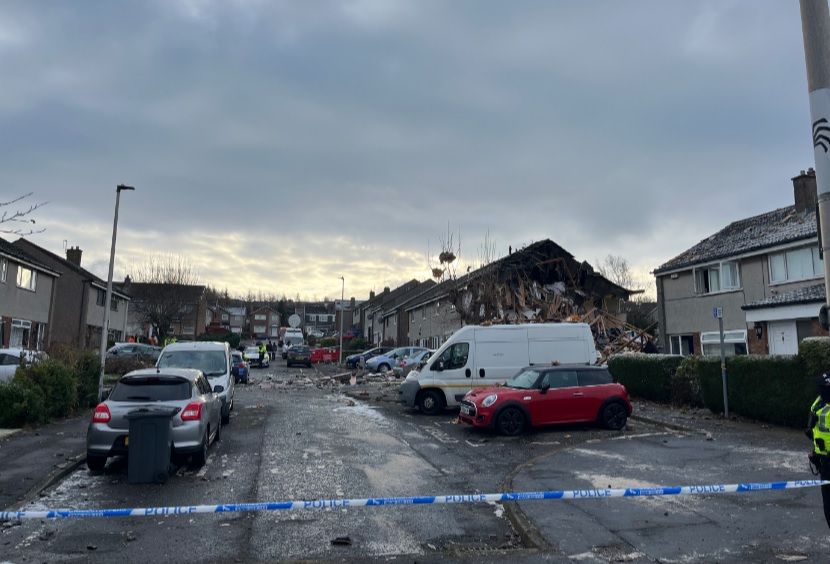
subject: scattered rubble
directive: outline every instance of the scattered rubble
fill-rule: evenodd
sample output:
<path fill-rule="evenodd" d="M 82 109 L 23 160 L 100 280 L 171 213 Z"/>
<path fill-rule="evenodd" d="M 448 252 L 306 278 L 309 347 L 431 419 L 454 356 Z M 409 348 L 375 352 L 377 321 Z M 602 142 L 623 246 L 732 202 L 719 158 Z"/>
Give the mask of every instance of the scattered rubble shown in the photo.
<path fill-rule="evenodd" d="M 347 536 L 341 536 L 331 540 L 331 544 L 337 546 L 351 546 L 352 542 L 351 538 Z"/>

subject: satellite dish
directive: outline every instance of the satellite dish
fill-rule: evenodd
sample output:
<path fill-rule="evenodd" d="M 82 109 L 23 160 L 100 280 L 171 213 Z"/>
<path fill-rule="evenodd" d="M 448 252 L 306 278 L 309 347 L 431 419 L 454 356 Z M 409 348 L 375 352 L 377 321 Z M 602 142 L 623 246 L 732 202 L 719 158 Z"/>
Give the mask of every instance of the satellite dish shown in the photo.
<path fill-rule="evenodd" d="M 296 314 L 292 314 L 288 319 L 289 326 L 292 328 L 296 328 L 300 326 L 301 322 L 301 320 L 300 316 Z"/>

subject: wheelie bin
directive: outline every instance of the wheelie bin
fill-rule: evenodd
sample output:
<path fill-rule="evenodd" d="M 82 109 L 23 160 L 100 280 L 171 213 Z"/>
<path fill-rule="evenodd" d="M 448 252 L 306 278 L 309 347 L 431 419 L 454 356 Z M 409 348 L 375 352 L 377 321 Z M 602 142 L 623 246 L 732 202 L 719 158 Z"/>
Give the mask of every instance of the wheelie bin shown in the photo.
<path fill-rule="evenodd" d="M 172 446 L 172 417 L 178 413 L 179 408 L 170 408 L 157 407 L 137 409 L 125 415 L 129 422 L 128 467 L 128 482 L 132 484 L 153 483 L 163 484 L 168 480 L 170 467 Z"/>

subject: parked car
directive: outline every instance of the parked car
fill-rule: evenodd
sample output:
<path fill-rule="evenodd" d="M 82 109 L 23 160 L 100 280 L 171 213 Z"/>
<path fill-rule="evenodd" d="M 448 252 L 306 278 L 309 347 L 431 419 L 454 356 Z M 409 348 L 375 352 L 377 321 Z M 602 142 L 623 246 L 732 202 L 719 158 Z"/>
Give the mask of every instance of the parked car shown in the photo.
<path fill-rule="evenodd" d="M 295 345 L 290 347 L 287 353 L 287 366 L 290 367 L 300 363 L 310 368 L 312 367 L 310 346 L 305 345 Z"/>
<path fill-rule="evenodd" d="M 109 348 L 106 353 L 107 358 L 111 358 L 115 357 L 122 358 L 127 358 L 142 357 L 155 362 L 158 358 L 163 348 L 156 346 L 140 343 L 116 343 L 114 346 Z"/>
<path fill-rule="evenodd" d="M 46 352 L 26 350 L 19 348 L 6 348 L 0 350 L 0 382 L 5 382 L 11 380 L 20 364 L 22 354 L 24 365 L 28 366 L 32 364 L 48 358 Z"/>
<path fill-rule="evenodd" d="M 295 345 L 301 345 L 305 342 L 302 330 L 298 328 L 289 328 L 283 333 L 282 358 L 287 360 L 288 353 L 288 349 Z"/>
<path fill-rule="evenodd" d="M 397 377 L 406 377 L 410 371 L 420 366 L 426 362 L 435 351 L 433 350 L 424 350 L 422 352 L 400 359 L 397 365 L 392 368 Z"/>
<path fill-rule="evenodd" d="M 224 342 L 193 342 L 183 343 L 168 344 L 163 350 L 156 365 L 159 369 L 178 368 L 192 368 L 201 370 L 213 387 L 221 386 L 222 390 L 219 394 L 222 402 L 222 424 L 230 423 L 230 414 L 234 405 L 234 380 L 231 375 L 231 352 L 228 344 Z"/>
<path fill-rule="evenodd" d="M 93 471 L 101 471 L 105 467 L 108 457 L 127 454 L 129 447 L 129 422 L 125 415 L 135 410 L 163 406 L 178 409 L 173 418 L 172 436 L 174 455 L 191 456 L 194 466 L 204 466 L 210 444 L 219 440 L 221 435 L 221 411 L 222 403 L 218 392 L 222 392 L 222 385 L 217 385 L 214 389 L 201 371 L 192 369 L 153 368 L 133 371 L 119 379 L 106 401 L 99 404 L 94 411 L 87 432 L 87 467 Z"/>
<path fill-rule="evenodd" d="M 523 369 L 503 386 L 473 389 L 466 394 L 460 405 L 460 420 L 476 427 L 492 428 L 505 435 L 518 435 L 530 427 L 564 423 L 596 422 L 610 429 L 619 430 L 625 426 L 632 409 L 626 388 L 622 385 L 614 382 L 607 368 L 594 366 L 530 366 Z"/>
<path fill-rule="evenodd" d="M 360 367 L 361 363 L 375 356 L 386 353 L 392 350 L 392 347 L 375 347 L 357 354 L 349 355 L 346 359 L 345 363 L 347 368 L 354 369 Z"/>
<path fill-rule="evenodd" d="M 576 364 L 590 365 L 595 363 L 598 357 L 591 329 L 586 323 L 550 323 L 482 326 L 467 325 L 457 330 L 430 358 L 424 368 L 410 371 L 400 389 L 402 403 L 410 407 L 417 407 L 424 414 L 435 414 L 447 407 L 455 407 L 470 389 L 501 384 L 527 365 Z"/>
<path fill-rule="evenodd" d="M 260 361 L 260 356 L 259 347 L 255 346 L 248 346 L 243 353 L 243 359 L 247 362 L 249 366 L 257 366 L 261 368 L 270 367 L 270 358 L 267 352 L 264 356 L 262 361 Z"/>
<path fill-rule="evenodd" d="M 232 375 L 234 378 L 235 383 L 240 383 L 249 384 L 249 365 L 245 361 L 241 352 L 237 351 L 231 351 L 232 359 Z"/>
<path fill-rule="evenodd" d="M 366 361 L 366 369 L 375 372 L 385 372 L 392 369 L 402 358 L 418 354 L 428 349 L 421 347 L 399 347 L 384 354 L 378 355 L 371 358 Z"/>

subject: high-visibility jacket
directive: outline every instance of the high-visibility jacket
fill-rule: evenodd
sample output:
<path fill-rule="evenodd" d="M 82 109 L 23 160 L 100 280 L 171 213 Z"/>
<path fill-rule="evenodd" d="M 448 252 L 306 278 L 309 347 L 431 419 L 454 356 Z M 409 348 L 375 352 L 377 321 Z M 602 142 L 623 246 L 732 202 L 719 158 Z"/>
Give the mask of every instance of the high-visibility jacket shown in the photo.
<path fill-rule="evenodd" d="M 266 349 L 265 345 L 260 345 L 259 348 L 259 353 L 263 355 L 267 353 L 267 349 Z"/>
<path fill-rule="evenodd" d="M 818 397 L 811 406 L 811 421 L 815 421 L 811 430 L 815 453 L 821 455 L 828 455 L 830 452 L 830 404 Z"/>

